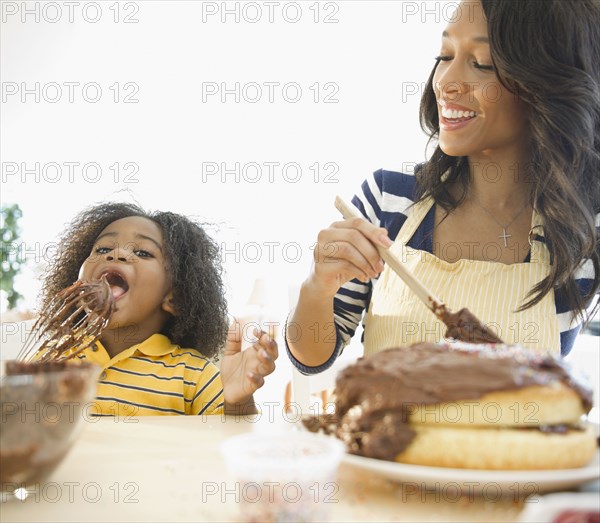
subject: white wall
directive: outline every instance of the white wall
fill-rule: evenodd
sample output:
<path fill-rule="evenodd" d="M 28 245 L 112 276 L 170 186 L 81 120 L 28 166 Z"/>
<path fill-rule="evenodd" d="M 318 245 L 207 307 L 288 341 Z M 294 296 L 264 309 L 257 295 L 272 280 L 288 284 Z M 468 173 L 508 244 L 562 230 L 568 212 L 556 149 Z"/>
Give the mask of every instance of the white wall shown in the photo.
<path fill-rule="evenodd" d="M 104 200 L 135 200 L 147 208 L 176 211 L 220 224 L 215 236 L 224 247 L 232 311 L 243 309 L 255 277 L 267 277 L 273 284 L 271 300 L 278 312 L 288 307 L 288 284 L 298 284 L 308 271 L 317 231 L 338 218 L 332 202 L 336 193 L 350 199 L 366 175 L 380 167 L 401 170 L 404 162 L 423 161 L 426 139 L 418 124 L 419 94 L 437 55 L 441 32 L 457 1 L 217 2 L 148 0 L 133 2 L 2 2 L 1 50 L 2 113 L 1 117 L 2 203 L 18 202 L 23 210 L 22 237 L 31 261 L 44 261 L 63 225 L 85 206 Z M 27 298 L 24 306 L 33 307 L 38 287 L 35 274 L 27 269 L 16 285 Z M 232 93 L 224 101 L 207 93 L 224 83 L 229 89 L 239 83 L 241 94 L 239 104 Z M 230 168 L 240 162 L 240 180 L 234 173 L 207 175 L 212 165 L 224 163 Z M 258 94 L 252 83 L 262 86 L 262 100 L 249 103 Z M 296 84 L 303 90 L 297 103 L 288 102 L 296 96 Z M 269 83 L 274 81 L 273 102 L 269 103 Z M 269 162 L 279 163 L 269 180 Z M 102 90 L 99 100 L 92 104 L 98 84 Z M 70 102 L 69 82 L 74 84 Z"/>

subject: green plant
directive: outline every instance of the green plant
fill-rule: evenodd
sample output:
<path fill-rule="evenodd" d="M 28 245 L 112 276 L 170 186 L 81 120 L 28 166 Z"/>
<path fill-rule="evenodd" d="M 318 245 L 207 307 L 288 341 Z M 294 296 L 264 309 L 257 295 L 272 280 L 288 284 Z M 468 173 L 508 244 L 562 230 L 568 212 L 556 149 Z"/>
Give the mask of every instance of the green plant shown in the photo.
<path fill-rule="evenodd" d="M 17 203 L 12 205 L 2 205 L 0 208 L 0 243 L 1 276 L 0 289 L 6 293 L 9 310 L 15 308 L 22 296 L 19 292 L 14 289 L 14 280 L 17 275 L 25 263 L 25 259 L 19 255 L 19 246 L 18 241 L 20 233 L 18 222 L 23 213 Z"/>

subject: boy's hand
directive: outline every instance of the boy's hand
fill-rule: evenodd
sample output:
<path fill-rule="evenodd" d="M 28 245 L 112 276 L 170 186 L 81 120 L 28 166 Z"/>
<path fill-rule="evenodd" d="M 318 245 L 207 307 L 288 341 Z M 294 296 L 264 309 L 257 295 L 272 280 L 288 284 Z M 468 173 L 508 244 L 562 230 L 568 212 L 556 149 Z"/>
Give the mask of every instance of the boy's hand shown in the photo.
<path fill-rule="evenodd" d="M 278 356 L 278 350 L 277 343 L 265 332 L 255 329 L 254 334 L 258 339 L 252 346 L 243 351 L 241 349 L 241 330 L 237 321 L 229 330 L 223 358 L 221 365 L 221 373 L 224 390 L 225 406 L 225 412 L 233 414 L 247 414 L 256 412 L 252 394 L 264 384 L 264 377 L 272 373 L 275 369 L 275 361 Z"/>

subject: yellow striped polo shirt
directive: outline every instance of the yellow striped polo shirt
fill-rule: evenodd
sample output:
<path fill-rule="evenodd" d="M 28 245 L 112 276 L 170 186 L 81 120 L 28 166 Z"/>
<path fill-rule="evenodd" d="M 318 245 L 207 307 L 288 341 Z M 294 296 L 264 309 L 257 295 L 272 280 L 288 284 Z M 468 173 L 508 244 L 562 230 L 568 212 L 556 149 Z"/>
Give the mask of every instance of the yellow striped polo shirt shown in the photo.
<path fill-rule="evenodd" d="M 95 403 L 88 413 L 103 416 L 176 415 L 222 414 L 224 410 L 224 399 L 222 382 L 219 370 L 211 361 L 194 350 L 181 348 L 174 344 L 164 335 L 154 334 L 144 341 L 125 350 L 111 358 L 100 342 L 85 350 L 79 357 L 102 368 L 102 372 L 99 379 Z"/>

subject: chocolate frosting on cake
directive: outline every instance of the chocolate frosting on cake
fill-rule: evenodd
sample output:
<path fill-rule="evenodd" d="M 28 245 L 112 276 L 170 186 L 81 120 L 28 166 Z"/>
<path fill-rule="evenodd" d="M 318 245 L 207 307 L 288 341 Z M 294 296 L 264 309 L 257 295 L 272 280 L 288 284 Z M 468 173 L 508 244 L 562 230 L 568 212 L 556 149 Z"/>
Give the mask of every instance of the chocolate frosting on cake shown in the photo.
<path fill-rule="evenodd" d="M 350 452 L 376 458 L 392 460 L 408 446 L 415 434 L 406 421 L 413 406 L 479 398 L 490 392 L 516 389 L 537 385 L 548 385 L 559 380 L 579 393 L 585 411 L 589 412 L 592 405 L 592 391 L 574 377 L 562 361 L 552 357 L 538 356 L 514 346 L 495 345 L 491 348 L 455 349 L 450 346 L 421 343 L 409 347 L 386 350 L 360 360 L 341 372 L 336 382 L 336 417 L 335 434 L 347 444 Z M 334 428 L 330 419 L 325 427 Z"/>

